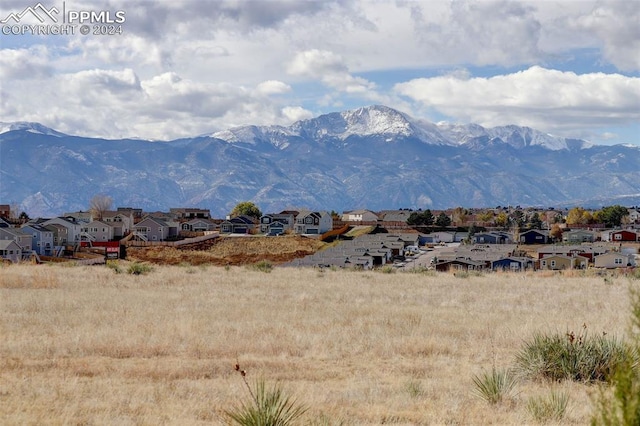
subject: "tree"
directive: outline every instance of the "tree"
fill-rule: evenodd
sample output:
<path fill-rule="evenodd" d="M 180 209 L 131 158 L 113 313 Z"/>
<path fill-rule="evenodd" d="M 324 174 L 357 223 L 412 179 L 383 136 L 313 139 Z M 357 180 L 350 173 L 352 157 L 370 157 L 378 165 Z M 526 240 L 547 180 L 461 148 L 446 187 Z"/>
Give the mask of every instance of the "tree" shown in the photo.
<path fill-rule="evenodd" d="M 439 227 L 447 227 L 451 225 L 451 220 L 443 211 L 437 218 L 435 222 L 435 224 Z"/>
<path fill-rule="evenodd" d="M 584 221 L 584 215 L 586 212 L 585 208 L 580 207 L 576 207 L 571 209 L 570 209 L 567 215 L 566 223 L 569 225 L 580 224 L 584 224 L 583 219 Z"/>
<path fill-rule="evenodd" d="M 515 221 L 515 225 L 519 227 L 523 227 L 525 222 L 524 215 L 524 214 L 521 210 L 517 209 L 512 213 L 511 218 L 514 223 Z"/>
<path fill-rule="evenodd" d="M 609 227 L 613 227 L 620 226 L 624 217 L 628 215 L 628 209 L 622 206 L 618 205 L 611 206 L 605 207 L 599 211 L 599 216 L 604 223 Z"/>
<path fill-rule="evenodd" d="M 258 219 L 263 215 L 257 205 L 252 202 L 248 201 L 244 201 L 237 204 L 231 212 L 230 216 L 234 217 L 244 215 Z"/>
<path fill-rule="evenodd" d="M 543 222 L 540 218 L 539 214 L 536 212 L 534 212 L 529 221 L 529 225 L 531 229 L 542 229 Z"/>
<path fill-rule="evenodd" d="M 509 222 L 509 218 L 507 214 L 503 211 L 504 212 L 500 212 L 495 218 L 494 221 L 496 225 L 497 226 L 501 227 L 505 227 L 507 226 Z"/>
<path fill-rule="evenodd" d="M 550 237 L 552 237 L 554 241 L 561 241 L 563 232 L 559 225 L 560 224 L 554 224 L 551 228 L 550 232 L 549 233 Z"/>
<path fill-rule="evenodd" d="M 30 218 L 26 212 L 22 211 L 18 217 L 19 222 L 22 224 L 23 224 L 27 223 L 30 219 Z"/>
<path fill-rule="evenodd" d="M 466 210 L 462 207 L 456 207 L 453 211 L 452 215 L 453 219 L 453 223 L 454 222 L 459 226 L 463 226 L 466 220 L 468 215 Z"/>
<path fill-rule="evenodd" d="M 492 222 L 494 217 L 494 212 L 490 210 L 487 210 L 480 213 L 477 216 L 478 220 L 484 223 Z"/>
<path fill-rule="evenodd" d="M 412 212 L 407 220 L 407 224 L 415 226 L 422 225 L 432 225 L 434 221 L 434 217 L 431 211 L 428 209 L 423 212 Z"/>
<path fill-rule="evenodd" d="M 89 204 L 89 210 L 92 215 L 94 220 L 102 220 L 104 213 L 112 208 L 113 201 L 111 197 L 107 195 L 103 194 L 97 194 L 92 197 Z"/>

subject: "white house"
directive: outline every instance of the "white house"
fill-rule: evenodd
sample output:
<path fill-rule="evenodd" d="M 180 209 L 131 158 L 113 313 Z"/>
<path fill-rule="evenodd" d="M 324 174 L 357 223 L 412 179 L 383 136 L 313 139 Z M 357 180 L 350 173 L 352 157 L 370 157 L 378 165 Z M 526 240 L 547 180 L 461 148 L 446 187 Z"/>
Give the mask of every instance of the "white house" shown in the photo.
<path fill-rule="evenodd" d="M 333 221 L 331 215 L 325 211 L 316 212 L 308 211 L 300 211 L 296 217 L 294 231 L 298 234 L 322 234 L 329 231 L 333 228 Z"/>
<path fill-rule="evenodd" d="M 360 209 L 361 210 L 356 210 L 349 212 L 343 213 L 342 218 L 343 221 L 352 222 L 360 222 L 364 221 L 367 222 L 373 222 L 378 221 L 378 216 L 374 213 L 368 210 Z"/>

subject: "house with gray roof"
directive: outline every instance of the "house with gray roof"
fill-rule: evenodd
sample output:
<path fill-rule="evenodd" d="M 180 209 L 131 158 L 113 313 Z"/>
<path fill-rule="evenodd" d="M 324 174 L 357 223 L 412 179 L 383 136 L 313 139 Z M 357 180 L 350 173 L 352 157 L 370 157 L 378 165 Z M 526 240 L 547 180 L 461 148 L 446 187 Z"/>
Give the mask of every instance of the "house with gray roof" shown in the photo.
<path fill-rule="evenodd" d="M 54 240 L 52 231 L 41 225 L 28 223 L 20 227 L 21 231 L 32 236 L 31 249 L 39 255 L 52 256 L 54 248 Z"/>
<path fill-rule="evenodd" d="M 5 259 L 12 262 L 19 262 L 22 257 L 22 250 L 20 246 L 13 240 L 6 240 L 0 239 L 0 258 Z"/>

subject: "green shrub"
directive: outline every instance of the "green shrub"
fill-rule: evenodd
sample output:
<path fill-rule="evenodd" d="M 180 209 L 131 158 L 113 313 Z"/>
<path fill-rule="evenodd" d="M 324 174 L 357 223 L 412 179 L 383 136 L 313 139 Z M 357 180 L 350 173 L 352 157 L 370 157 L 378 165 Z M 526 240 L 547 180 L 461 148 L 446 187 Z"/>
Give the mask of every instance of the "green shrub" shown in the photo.
<path fill-rule="evenodd" d="M 273 264 L 267 260 L 263 260 L 251 265 L 251 269 L 267 273 L 271 272 L 273 268 Z"/>
<path fill-rule="evenodd" d="M 152 271 L 153 269 L 150 265 L 142 263 L 135 262 L 130 265 L 127 271 L 129 274 L 134 275 L 143 275 L 148 273 Z"/>
<path fill-rule="evenodd" d="M 266 387 L 264 380 L 257 380 L 253 389 L 247 386 L 251 395 L 251 400 L 242 403 L 235 409 L 225 412 L 229 420 L 235 424 L 246 426 L 284 426 L 291 425 L 306 413 L 307 408 L 299 404 L 284 392 L 280 387 L 276 386 L 269 388 Z"/>
<path fill-rule="evenodd" d="M 637 352 L 631 351 L 621 340 L 603 335 L 591 338 L 584 332 L 577 336 L 572 332 L 564 334 L 550 334 L 536 333 L 531 341 L 525 343 L 523 347 L 516 357 L 516 362 L 519 372 L 526 377 L 542 379 L 549 379 L 554 381 L 569 380 L 584 382 L 606 381 L 610 379 L 616 368 L 630 356 L 637 358 Z"/>
<path fill-rule="evenodd" d="M 110 269 L 114 271 L 114 273 L 118 274 L 122 273 L 122 269 L 117 261 L 109 260 L 106 262 L 106 266 Z"/>
<path fill-rule="evenodd" d="M 475 394 L 479 397 L 491 404 L 495 404 L 501 401 L 513 391 L 517 382 L 514 376 L 508 370 L 498 370 L 494 367 L 490 372 L 485 372 L 479 375 L 475 375 L 472 379 L 475 386 Z"/>
<path fill-rule="evenodd" d="M 396 272 L 396 270 L 393 266 L 389 265 L 386 265 L 381 268 L 380 267 L 380 272 L 388 274 L 391 274 Z"/>
<path fill-rule="evenodd" d="M 565 392 L 552 391 L 547 397 L 535 397 L 528 400 L 527 407 L 528 411 L 536 421 L 543 423 L 550 421 L 559 421 L 563 419 L 565 414 L 569 398 L 568 394 Z"/>
<path fill-rule="evenodd" d="M 408 393 L 412 398 L 416 398 L 424 394 L 424 391 L 421 382 L 414 379 L 411 379 L 406 385 L 406 389 Z"/>

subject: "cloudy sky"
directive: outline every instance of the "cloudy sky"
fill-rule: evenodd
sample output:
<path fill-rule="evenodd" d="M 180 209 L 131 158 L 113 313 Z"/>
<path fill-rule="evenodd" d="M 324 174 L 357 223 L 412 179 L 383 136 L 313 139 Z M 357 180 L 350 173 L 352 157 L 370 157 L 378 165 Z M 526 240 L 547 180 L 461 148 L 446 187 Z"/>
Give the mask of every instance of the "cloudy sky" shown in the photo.
<path fill-rule="evenodd" d="M 490 126 L 509 124 L 525 125 L 557 135 L 582 138 L 600 144 L 627 143 L 640 145 L 640 2 L 633 0 L 609 1 L 573 0 L 523 1 L 299 1 L 209 1 L 205 0 L 121 1 L 41 0 L 44 9 L 57 8 L 58 25 L 74 11 L 92 11 L 112 19 L 124 17 L 119 34 L 103 35 L 81 33 L 77 24 L 75 34 L 33 35 L 22 28 L 26 24 L 40 24 L 31 13 L 21 14 L 28 7 L 36 8 L 38 1 L 4 0 L 0 4 L 0 59 L 0 122 L 35 121 L 69 134 L 112 138 L 135 137 L 164 140 L 199 135 L 243 124 L 287 124 L 319 114 L 381 103 L 418 118 Z"/>

